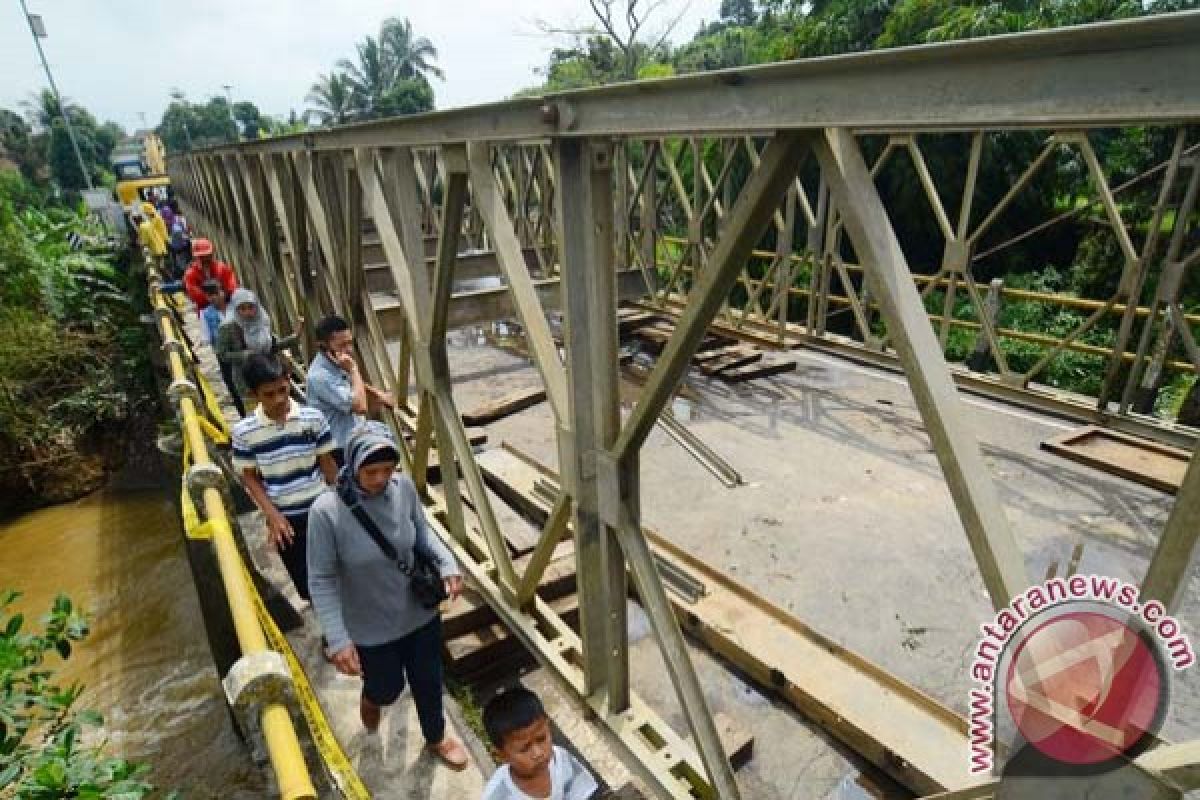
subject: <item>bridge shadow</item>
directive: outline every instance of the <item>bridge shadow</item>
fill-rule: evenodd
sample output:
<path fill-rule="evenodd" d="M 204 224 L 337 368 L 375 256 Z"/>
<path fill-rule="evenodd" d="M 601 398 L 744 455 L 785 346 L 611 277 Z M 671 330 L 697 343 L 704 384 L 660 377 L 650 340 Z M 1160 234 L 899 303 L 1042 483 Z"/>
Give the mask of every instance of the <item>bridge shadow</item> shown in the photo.
<path fill-rule="evenodd" d="M 1113 478 L 1029 448 L 1030 434 L 1016 432 L 1017 423 L 986 407 L 964 405 L 972 430 L 987 429 L 981 448 L 1011 519 L 1015 510 L 1060 533 L 1053 542 L 1026 537 L 1028 560 L 1042 563 L 1064 558 L 1075 542 L 1104 545 L 1143 561 L 1149 558 L 1174 499 L 1168 495 Z M 907 387 L 869 377 L 856 386 L 837 383 L 841 373 L 836 366 L 800 362 L 797 372 L 744 384 L 726 384 L 716 379 L 696 382 L 702 390 L 701 408 L 710 405 L 724 423 L 767 440 L 780 440 L 801 430 L 885 461 L 901 469 L 939 480 L 944 479 L 931 442 Z M 1103 525 L 1106 518 L 1124 521 L 1125 526 Z M 1027 442 L 1023 447 L 1004 445 L 1005 439 Z"/>

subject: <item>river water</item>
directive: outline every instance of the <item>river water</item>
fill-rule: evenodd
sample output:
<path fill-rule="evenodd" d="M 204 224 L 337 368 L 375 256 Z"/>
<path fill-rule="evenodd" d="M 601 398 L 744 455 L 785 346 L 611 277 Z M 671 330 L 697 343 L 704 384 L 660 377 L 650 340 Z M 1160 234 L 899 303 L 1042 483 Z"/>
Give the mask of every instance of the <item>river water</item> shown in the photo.
<path fill-rule="evenodd" d="M 14 588 L 24 593 L 17 606 L 30 618 L 39 619 L 60 591 L 91 614 L 91 633 L 72 654 L 59 673 L 64 684 L 76 679 L 87 686 L 79 705 L 102 712 L 111 754 L 152 763 L 152 781 L 163 788 L 179 788 L 185 797 L 247 800 L 268 795 L 263 773 L 252 764 L 232 728 L 211 658 L 173 504 L 157 491 L 102 491 L 76 502 L 29 513 L 0 526 L 0 588 Z"/>

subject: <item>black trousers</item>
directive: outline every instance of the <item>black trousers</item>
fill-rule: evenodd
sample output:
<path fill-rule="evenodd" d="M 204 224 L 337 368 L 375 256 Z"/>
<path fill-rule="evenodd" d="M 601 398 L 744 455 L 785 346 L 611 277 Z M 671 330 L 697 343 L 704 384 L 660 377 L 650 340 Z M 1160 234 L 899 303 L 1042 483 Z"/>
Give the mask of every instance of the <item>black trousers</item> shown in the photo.
<path fill-rule="evenodd" d="M 243 402 L 237 391 L 232 364 L 222 361 L 218 361 L 222 378 L 231 397 L 239 416 L 245 417 L 245 410 Z"/>
<path fill-rule="evenodd" d="M 442 628 L 440 616 L 435 616 L 430 622 L 407 635 L 391 642 L 372 646 L 356 645 L 364 680 L 363 696 L 376 706 L 388 706 L 397 699 L 407 683 L 411 688 L 423 736 L 430 745 L 440 743 L 445 735 L 442 694 L 443 676 L 442 654 Z"/>
<path fill-rule="evenodd" d="M 282 561 L 299 595 L 307 602 L 310 598 L 308 579 L 307 554 L 307 535 L 308 513 L 286 516 L 294 533 L 293 542 L 289 545 L 281 545 L 279 552 Z"/>

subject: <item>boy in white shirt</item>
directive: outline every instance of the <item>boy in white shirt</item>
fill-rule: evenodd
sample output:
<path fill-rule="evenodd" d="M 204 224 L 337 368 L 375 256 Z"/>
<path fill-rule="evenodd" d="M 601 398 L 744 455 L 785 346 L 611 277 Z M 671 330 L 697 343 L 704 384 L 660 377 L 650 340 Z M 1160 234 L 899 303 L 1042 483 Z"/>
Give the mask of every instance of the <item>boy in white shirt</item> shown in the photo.
<path fill-rule="evenodd" d="M 537 695 L 521 686 L 503 691 L 487 703 L 483 713 L 484 726 L 492 743 L 494 755 L 503 762 L 485 786 L 482 800 L 589 800 L 600 792 L 597 782 L 572 754 L 552 742 L 549 720 Z"/>

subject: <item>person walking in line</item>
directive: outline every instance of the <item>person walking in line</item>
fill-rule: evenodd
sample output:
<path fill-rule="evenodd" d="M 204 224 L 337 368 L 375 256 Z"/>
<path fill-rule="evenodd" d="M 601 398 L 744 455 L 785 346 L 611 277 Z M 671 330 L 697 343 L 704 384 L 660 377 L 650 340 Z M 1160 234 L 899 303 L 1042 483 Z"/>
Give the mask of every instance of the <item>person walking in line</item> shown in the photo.
<path fill-rule="evenodd" d="M 221 284 L 227 296 L 231 298 L 238 286 L 236 275 L 228 264 L 215 259 L 213 246 L 210 240 L 203 238 L 196 238 L 191 244 L 194 259 L 186 269 L 183 279 L 185 291 L 196 307 L 197 311 L 202 311 L 209 301 L 203 290 L 203 284 L 206 280 L 215 279 Z"/>
<path fill-rule="evenodd" d="M 248 492 L 266 518 L 268 544 L 277 551 L 300 597 L 309 602 L 307 542 L 310 508 L 328 485 L 336 481 L 337 469 L 331 455 L 333 444 L 327 423 L 320 411 L 297 404 L 290 396 L 291 382 L 277 358 L 255 353 L 247 359 L 242 371 L 246 386 L 258 403 L 256 410 L 235 424 L 232 430 L 232 463 Z"/>
<path fill-rule="evenodd" d="M 169 238 L 169 233 L 165 223 L 153 202 L 144 202 L 141 204 L 142 216 L 152 223 L 159 237 L 165 245 Z"/>
<path fill-rule="evenodd" d="M 227 313 L 228 303 L 228 298 L 219 282 L 214 279 L 204 281 L 203 288 L 209 304 L 200 313 L 202 323 L 202 340 L 215 348 L 220 327 L 224 321 Z"/>
<path fill-rule="evenodd" d="M 293 345 L 297 339 L 296 334 L 279 340 L 274 335 L 269 315 L 261 306 L 254 292 L 245 288 L 238 288 L 233 292 L 218 330 L 214 348 L 222 373 L 231 383 L 227 384 L 240 415 L 245 416 L 245 398 L 253 396 L 242 376 L 243 367 L 252 355 L 274 356 L 284 349 Z M 207 307 L 201 314 L 207 313 Z"/>
<path fill-rule="evenodd" d="M 338 450 L 334 454 L 340 466 L 344 464 L 343 452 L 351 431 L 364 420 L 364 415 L 375 413 L 381 407 L 395 408 L 393 395 L 368 384 L 363 379 L 353 356 L 353 335 L 349 324 L 340 316 L 332 314 L 320 320 L 315 328 L 319 351 L 309 366 L 306 381 L 306 398 L 309 405 L 322 411 L 328 420 Z"/>
<path fill-rule="evenodd" d="M 141 214 L 135 212 L 132 217 L 137 233 L 139 244 L 150 257 L 155 271 L 162 275 L 164 267 L 164 261 L 167 251 L 165 240 L 160 237 L 152 221 Z"/>
<path fill-rule="evenodd" d="M 345 451 L 346 463 L 339 472 L 336 487 L 316 498 L 309 515 L 308 570 L 313 607 L 328 641 L 328 655 L 341 673 L 363 678 L 359 717 L 368 733 L 379 729 L 383 707 L 393 704 L 407 683 L 411 688 L 423 736 L 429 749 L 453 770 L 465 769 L 469 760 L 463 744 L 447 732 L 443 711 L 442 625 L 437 603 L 443 597 L 453 601 L 462 590 L 463 580 L 452 553 L 429 528 L 422 504 L 410 479 L 397 471 L 399 455 L 390 431 L 379 422 L 367 422 L 351 432 Z"/>
<path fill-rule="evenodd" d="M 180 280 L 191 260 L 191 232 L 186 218 L 178 209 L 178 204 L 173 201 L 169 207 L 172 209 L 171 221 L 168 226 L 169 238 L 167 243 L 169 254 L 170 270 L 172 274 L 172 280 Z"/>

